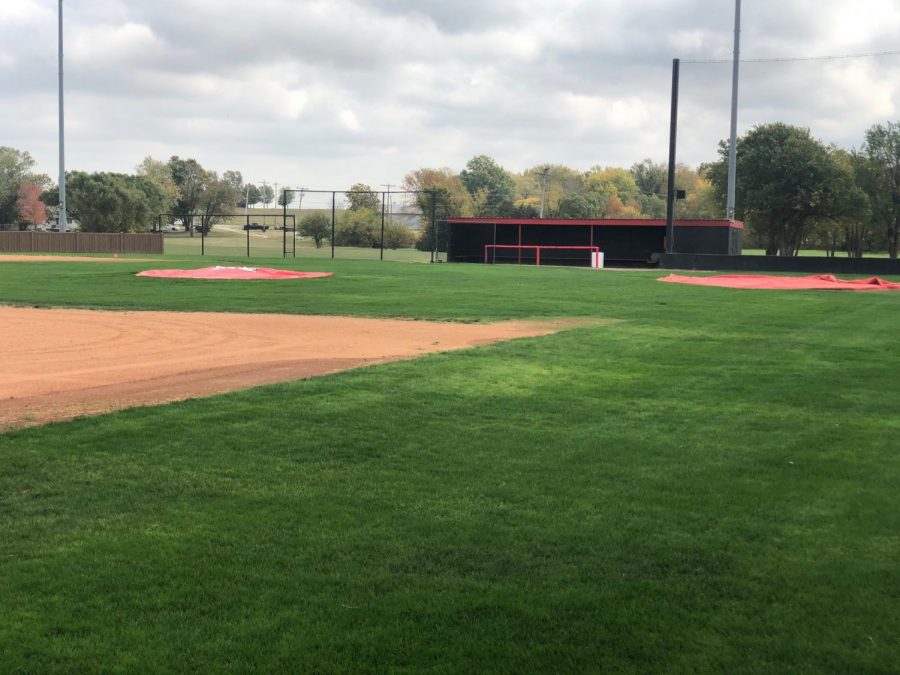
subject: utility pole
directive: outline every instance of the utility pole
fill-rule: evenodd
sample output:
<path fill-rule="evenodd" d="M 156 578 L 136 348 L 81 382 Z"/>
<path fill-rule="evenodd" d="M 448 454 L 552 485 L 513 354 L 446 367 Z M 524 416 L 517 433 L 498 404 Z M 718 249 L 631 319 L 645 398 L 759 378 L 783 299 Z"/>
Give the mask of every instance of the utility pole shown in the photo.
<path fill-rule="evenodd" d="M 546 183 L 549 176 L 550 170 L 550 166 L 545 166 L 541 173 L 540 181 L 541 191 L 540 212 L 539 217 L 543 218 L 544 216 Z"/>
<path fill-rule="evenodd" d="M 387 190 L 386 194 L 387 196 L 387 212 L 389 219 L 392 213 L 392 209 L 391 190 L 392 184 L 381 184 L 381 187 L 385 187 Z"/>
<path fill-rule="evenodd" d="M 66 200 L 65 165 L 65 140 L 64 117 L 64 84 L 63 51 L 63 0 L 58 0 L 58 50 L 59 72 L 58 80 L 59 94 L 59 196 L 58 219 L 58 228 L 60 232 L 66 232 L 68 223 Z"/>
<path fill-rule="evenodd" d="M 735 221 L 736 166 L 737 118 L 740 48 L 741 0 L 735 0 L 735 15 L 732 92 L 730 137 L 726 216 L 728 220 Z"/>

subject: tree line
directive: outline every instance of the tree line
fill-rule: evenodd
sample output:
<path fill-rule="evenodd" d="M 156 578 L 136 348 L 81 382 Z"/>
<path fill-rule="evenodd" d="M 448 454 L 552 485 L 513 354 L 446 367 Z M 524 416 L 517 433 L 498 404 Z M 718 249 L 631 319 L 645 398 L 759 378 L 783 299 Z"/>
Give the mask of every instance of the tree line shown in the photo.
<path fill-rule="evenodd" d="M 737 140 L 736 216 L 748 224 L 746 245 L 765 249 L 768 255 L 795 256 L 803 248 L 822 249 L 833 257 L 839 250 L 851 257 L 861 257 L 865 252 L 886 251 L 892 259 L 897 257 L 900 226 L 900 123 L 875 124 L 867 130 L 861 148 L 847 151 L 812 138 L 808 129 L 778 123 L 758 125 Z M 727 144 L 721 142 L 718 161 L 702 166 L 700 171 L 711 182 L 717 203 L 724 203 L 727 186 Z"/>
<path fill-rule="evenodd" d="M 839 251 L 851 257 L 860 257 L 866 252 L 886 251 L 891 258 L 897 258 L 900 235 L 900 121 L 874 125 L 866 131 L 861 148 L 848 151 L 813 138 L 808 129 L 779 123 L 757 125 L 737 140 L 736 217 L 746 223 L 744 247 L 764 249 L 767 255 L 796 256 L 802 248 L 819 249 L 834 257 Z M 407 175 L 404 185 L 407 189 L 434 189 L 438 196 L 438 222 L 452 216 L 594 218 L 665 218 L 668 172 L 665 164 L 646 159 L 627 168 L 595 166 L 585 173 L 560 165 L 539 165 L 518 174 L 506 171 L 491 158 L 483 155 L 472 158 L 459 174 L 449 169 L 419 169 Z M 720 142 L 716 161 L 703 164 L 696 170 L 682 164 L 676 167 L 676 189 L 685 191 L 685 199 L 676 202 L 677 219 L 719 219 L 724 217 L 728 170 L 728 143 Z M 426 231 L 420 243 L 423 248 L 431 248 L 433 232 Z M 439 224 L 437 236 L 440 242 L 444 235 Z"/>
<path fill-rule="evenodd" d="M 796 255 L 804 247 L 857 257 L 871 251 L 884 251 L 896 258 L 900 233 L 900 121 L 869 127 L 859 148 L 848 151 L 813 138 L 808 129 L 780 123 L 758 125 L 738 139 L 736 217 L 746 222 L 745 247 L 762 248 L 770 255 Z M 433 195 L 439 242 L 444 241 L 443 221 L 453 216 L 591 218 L 664 218 L 668 177 L 666 164 L 646 159 L 627 168 L 597 165 L 584 172 L 562 165 L 540 164 L 519 173 L 506 170 L 491 157 L 480 155 L 471 158 L 460 172 L 447 168 L 420 168 L 407 173 L 402 189 L 417 192 L 413 199 L 422 215 L 422 228 L 415 245 L 427 250 L 433 248 L 435 234 L 430 228 Z M 172 156 L 166 163 L 147 156 L 132 174 L 71 172 L 67 174 L 67 202 L 70 215 L 89 231 L 145 231 L 153 228 L 160 213 L 182 222 L 192 231 L 208 232 L 221 215 L 276 199 L 272 186 L 245 184 L 240 171 L 228 170 L 220 176 L 195 160 Z M 0 147 L 0 221 L 23 229 L 43 222 L 58 202 L 57 190 L 46 176 L 33 173 L 34 161 L 27 152 Z M 718 158 L 695 169 L 681 164 L 676 169 L 676 188 L 686 193 L 675 209 L 677 218 L 715 219 L 723 217 L 727 182 L 727 143 L 719 143 Z M 335 231 L 336 245 L 369 246 L 380 242 L 381 206 L 378 193 L 363 183 L 350 186 Z M 298 225 L 319 246 L 331 236 L 330 218 L 311 212 Z M 385 234 L 392 247 L 412 245 L 413 236 L 405 225 L 388 220 Z M 283 190 L 277 195 L 278 206 L 290 205 L 299 194 Z"/>

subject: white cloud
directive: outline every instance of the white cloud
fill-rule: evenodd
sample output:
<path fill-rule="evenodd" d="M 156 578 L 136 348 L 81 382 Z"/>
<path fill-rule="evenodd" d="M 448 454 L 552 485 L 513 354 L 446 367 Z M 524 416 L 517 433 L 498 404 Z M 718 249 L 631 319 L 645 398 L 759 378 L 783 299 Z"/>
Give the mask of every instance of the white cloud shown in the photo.
<path fill-rule="evenodd" d="M 339 112 L 338 117 L 342 125 L 347 129 L 354 132 L 360 131 L 362 127 L 355 113 L 352 110 L 344 109 Z"/>
<path fill-rule="evenodd" d="M 239 169 L 246 175 L 275 182 L 340 187 L 360 180 L 376 184 L 399 180 L 407 171 L 426 165 L 459 168 L 473 155 L 487 152 L 511 169 L 521 170 L 539 162 L 558 162 L 585 169 L 595 164 L 627 166 L 646 157 L 666 159 L 671 59 L 730 58 L 734 4 L 692 0 L 610 0 L 606 2 L 514 0 L 206 0 L 66 0 L 68 157 L 70 168 L 129 170 L 146 154 L 193 156 L 214 170 Z M 775 119 L 810 127 L 817 137 L 849 147 L 860 143 L 868 125 L 900 117 L 900 56 L 848 61 L 747 64 L 742 68 L 740 128 Z M 56 122 L 56 0 L 18 0 L 0 3 L 0 126 L 3 144 L 30 150 L 47 173 L 54 173 Z M 887 51 L 900 45 L 900 8 L 895 0 L 759 0 L 744 4 L 743 53 L 745 58 Z M 730 64 L 685 65 L 682 69 L 679 158 L 693 164 L 715 158 L 717 142 L 728 134 Z"/>

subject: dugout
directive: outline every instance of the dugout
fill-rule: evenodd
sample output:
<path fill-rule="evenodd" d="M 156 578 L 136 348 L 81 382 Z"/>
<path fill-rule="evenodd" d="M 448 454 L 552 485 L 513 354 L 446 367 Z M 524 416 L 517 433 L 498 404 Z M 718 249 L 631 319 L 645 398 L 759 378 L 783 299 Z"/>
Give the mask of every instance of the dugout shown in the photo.
<path fill-rule="evenodd" d="M 449 262 L 474 262 L 535 264 L 539 254 L 540 264 L 590 266 L 590 251 L 595 247 L 604 254 L 606 264 L 614 266 L 655 266 L 666 247 L 666 223 L 664 219 L 565 219 L 449 218 L 448 223 L 448 247 L 447 258 Z M 676 220 L 675 225 L 675 249 L 678 253 L 691 254 L 740 255 L 743 223 L 724 220 Z"/>

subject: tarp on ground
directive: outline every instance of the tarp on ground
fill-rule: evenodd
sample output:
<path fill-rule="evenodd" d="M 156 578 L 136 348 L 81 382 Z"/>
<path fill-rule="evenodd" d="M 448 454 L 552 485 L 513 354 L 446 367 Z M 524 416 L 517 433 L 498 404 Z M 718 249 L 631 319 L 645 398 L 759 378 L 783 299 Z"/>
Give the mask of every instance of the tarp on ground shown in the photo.
<path fill-rule="evenodd" d="M 709 286 L 744 289 L 793 290 L 832 290 L 875 291 L 900 290 L 900 283 L 891 283 L 876 277 L 861 279 L 843 280 L 831 275 L 813 275 L 800 277 L 759 275 L 734 275 L 688 276 L 672 274 L 657 280 L 664 282 L 704 286 Z"/>
<path fill-rule="evenodd" d="M 137 276 L 163 278 L 226 280 L 269 280 L 302 279 L 329 277 L 334 274 L 325 272 L 304 272 L 261 267 L 230 267 L 216 266 L 196 269 L 162 269 L 148 270 L 138 273 Z"/>

